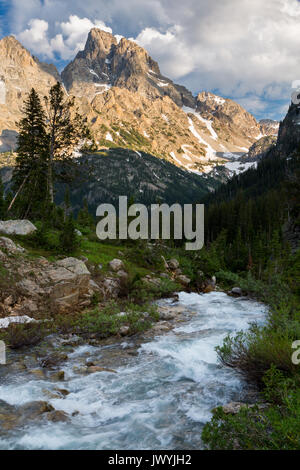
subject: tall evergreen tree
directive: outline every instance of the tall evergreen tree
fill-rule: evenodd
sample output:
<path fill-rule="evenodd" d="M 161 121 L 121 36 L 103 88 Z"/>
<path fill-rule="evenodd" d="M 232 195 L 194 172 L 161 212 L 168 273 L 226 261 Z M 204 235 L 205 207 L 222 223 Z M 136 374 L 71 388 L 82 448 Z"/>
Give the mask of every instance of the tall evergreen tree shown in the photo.
<path fill-rule="evenodd" d="M 50 89 L 49 97 L 45 97 L 46 108 L 47 112 L 48 120 L 49 150 L 48 171 L 48 186 L 50 201 L 54 202 L 54 182 L 55 178 L 54 161 L 60 161 L 65 164 L 75 162 L 72 158 L 74 150 L 81 140 L 90 137 L 88 129 L 86 125 L 86 119 L 83 118 L 75 107 L 74 98 L 70 99 L 65 96 L 63 86 L 58 82 Z M 60 176 L 67 177 L 68 171 L 61 171 Z"/>
<path fill-rule="evenodd" d="M 77 221 L 81 226 L 86 227 L 90 227 L 94 222 L 92 215 L 89 212 L 87 199 L 85 197 L 83 203 L 83 208 L 79 210 L 77 218 Z"/>
<path fill-rule="evenodd" d="M 67 218 L 60 236 L 60 247 L 63 252 L 67 254 L 69 254 L 75 251 L 79 244 L 77 235 L 76 235 L 74 223 L 72 216 L 71 215 L 67 217 Z"/>
<path fill-rule="evenodd" d="M 13 188 L 15 195 L 9 206 L 8 211 L 14 206 L 14 212 L 22 217 L 37 216 L 41 213 L 41 209 L 47 198 L 47 175 L 48 159 L 49 155 L 48 150 L 48 138 L 46 130 L 46 121 L 45 114 L 38 95 L 33 88 L 24 104 L 24 116 L 18 124 L 19 130 L 18 142 L 16 151 L 17 153 L 16 164 L 13 174 Z"/>

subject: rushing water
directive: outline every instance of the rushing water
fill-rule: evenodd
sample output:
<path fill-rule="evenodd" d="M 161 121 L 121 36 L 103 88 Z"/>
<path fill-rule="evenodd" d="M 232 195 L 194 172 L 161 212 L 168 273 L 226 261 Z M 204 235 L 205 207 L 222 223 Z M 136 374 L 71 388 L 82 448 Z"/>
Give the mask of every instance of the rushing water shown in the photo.
<path fill-rule="evenodd" d="M 136 355 L 128 355 L 125 362 L 119 359 L 133 346 L 131 338 L 106 347 L 80 346 L 76 348 L 62 368 L 65 372 L 66 381 L 55 383 L 47 379 L 40 379 L 24 374 L 6 376 L 0 387 L 0 399 L 12 405 L 19 405 L 35 400 L 47 400 L 44 389 L 53 390 L 58 386 L 71 392 L 64 398 L 47 399 L 56 409 L 65 411 L 71 416 L 71 422 L 53 423 L 45 419 L 0 437 L 0 448 L 22 449 L 201 449 L 201 431 L 205 422 L 210 419 L 212 407 L 242 398 L 245 385 L 236 372 L 218 363 L 215 347 L 220 344 L 227 333 L 247 329 L 249 322 L 263 322 L 267 307 L 259 303 L 241 298 L 236 299 L 218 291 L 207 294 L 179 293 L 179 304 L 186 308 L 186 314 L 181 316 L 186 319 L 173 330 L 155 337 L 140 345 Z M 103 372 L 83 375 L 74 372 L 74 365 L 95 359 L 103 358 L 103 366 L 113 367 L 118 373 Z"/>

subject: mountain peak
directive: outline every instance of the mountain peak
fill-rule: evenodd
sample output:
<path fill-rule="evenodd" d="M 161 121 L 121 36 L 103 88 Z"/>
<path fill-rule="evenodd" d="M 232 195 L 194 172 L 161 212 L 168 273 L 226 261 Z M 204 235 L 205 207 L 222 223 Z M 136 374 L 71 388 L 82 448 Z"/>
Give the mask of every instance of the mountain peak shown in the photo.
<path fill-rule="evenodd" d="M 90 102 L 98 94 L 107 92 L 111 86 L 125 88 L 130 91 L 137 92 L 151 100 L 165 96 L 169 96 L 177 105 L 195 106 L 195 99 L 190 92 L 183 87 L 176 85 L 169 79 L 161 75 L 157 62 L 153 60 L 146 50 L 134 41 L 124 38 L 118 39 L 110 33 L 94 27 L 89 34 L 84 50 L 79 52 L 73 61 L 62 71 L 62 77 L 66 87 L 73 94 L 78 97 L 82 96 L 82 87 L 88 88 L 85 94 Z"/>
<path fill-rule="evenodd" d="M 92 28 L 89 33 L 85 46 L 84 51 L 79 52 L 77 56 L 81 56 L 84 54 L 92 54 L 96 52 L 101 52 L 105 54 L 108 54 L 113 44 L 116 45 L 118 40 L 109 32 L 102 30 L 98 28 Z"/>
<path fill-rule="evenodd" d="M 19 61 L 21 57 L 25 58 L 30 58 L 32 57 L 29 51 L 12 35 L 4 37 L 0 41 L 0 45 L 1 57 L 7 57 L 9 56 L 12 61 Z"/>

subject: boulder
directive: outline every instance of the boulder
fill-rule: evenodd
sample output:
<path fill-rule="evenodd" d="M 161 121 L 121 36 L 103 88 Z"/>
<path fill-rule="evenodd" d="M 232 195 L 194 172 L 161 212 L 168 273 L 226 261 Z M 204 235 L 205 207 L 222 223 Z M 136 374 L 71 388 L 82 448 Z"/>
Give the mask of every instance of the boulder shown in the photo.
<path fill-rule="evenodd" d="M 77 258 L 70 257 L 56 262 L 57 265 L 63 267 L 76 274 L 76 275 L 88 277 L 90 276 L 90 273 L 85 264 L 82 260 L 77 259 Z"/>
<path fill-rule="evenodd" d="M 7 235 L 29 235 L 36 231 L 38 229 L 28 220 L 8 220 L 6 221 L 0 221 L 0 233 L 3 233 Z"/>
<path fill-rule="evenodd" d="M 112 271 L 117 272 L 121 270 L 124 270 L 125 268 L 123 261 L 119 259 L 113 259 L 113 260 L 109 262 L 109 267 Z"/>
<path fill-rule="evenodd" d="M 128 277 L 128 273 L 123 270 L 119 270 L 117 273 L 118 278 L 122 279 L 123 280 L 127 280 L 129 276 Z"/>
<path fill-rule="evenodd" d="M 177 279 L 182 285 L 186 286 L 190 284 L 191 280 L 191 279 L 184 275 L 179 275 L 177 278 Z"/>
<path fill-rule="evenodd" d="M 82 235 L 82 233 L 77 229 L 74 230 L 77 236 L 81 237 Z"/>
<path fill-rule="evenodd" d="M 51 379 L 57 381 L 63 381 L 65 378 L 65 374 L 63 370 L 60 370 L 56 372 L 51 375 Z"/>
<path fill-rule="evenodd" d="M 157 287 L 160 287 L 161 285 L 161 279 L 157 278 L 153 278 L 149 275 L 147 275 L 141 279 L 143 282 L 149 285 L 150 284 L 151 286 L 151 284 Z"/>
<path fill-rule="evenodd" d="M 179 264 L 178 260 L 174 258 L 175 259 L 172 259 L 168 261 L 168 265 L 169 269 L 174 270 L 178 269 L 179 268 Z"/>
<path fill-rule="evenodd" d="M 158 309 L 159 316 L 160 320 L 170 320 L 174 319 L 179 315 L 183 313 L 185 309 L 181 306 L 179 305 L 177 306 L 159 306 Z"/>
<path fill-rule="evenodd" d="M 176 315 L 176 313 L 171 310 L 166 308 L 165 310 L 160 309 L 159 312 L 159 319 L 162 320 L 171 320 L 175 319 Z"/>
<path fill-rule="evenodd" d="M 16 244 L 10 239 L 6 237 L 0 237 L 0 247 L 5 250 L 9 253 L 13 253 L 13 254 L 17 253 L 21 253 L 25 252 L 25 249 L 20 246 Z"/>
<path fill-rule="evenodd" d="M 121 326 L 119 330 L 119 332 L 121 336 L 125 336 L 129 334 L 130 330 L 129 326 L 124 326 L 126 325 L 122 326 Z"/>
<path fill-rule="evenodd" d="M 233 287 L 230 292 L 232 294 L 238 296 L 242 296 L 243 294 L 242 289 L 239 287 Z"/>
<path fill-rule="evenodd" d="M 117 298 L 119 294 L 120 290 L 120 283 L 118 279 L 114 278 L 105 278 L 102 284 L 102 291 L 105 299 L 110 298 Z"/>
<path fill-rule="evenodd" d="M 44 368 L 50 368 L 55 366 L 68 359 L 68 356 L 65 354 L 63 353 L 55 352 L 41 359 L 40 365 Z"/>
<path fill-rule="evenodd" d="M 244 403 L 238 402 L 230 402 L 222 407 L 224 413 L 227 414 L 238 414 L 242 407 L 248 406 Z"/>
<path fill-rule="evenodd" d="M 47 402 L 43 401 L 32 401 L 34 402 L 29 402 L 21 406 L 19 409 L 23 418 L 35 419 L 39 417 L 41 415 L 49 412 L 54 411 L 54 409 L 52 405 Z"/>
<path fill-rule="evenodd" d="M 59 261 L 53 266 L 53 265 L 45 272 L 49 278 L 51 283 L 50 292 L 50 300 L 58 311 L 62 312 L 70 310 L 72 308 L 78 308 L 80 299 L 89 293 L 90 287 L 91 274 L 82 260 L 70 257 Z"/>
<path fill-rule="evenodd" d="M 52 422 L 64 422 L 68 421 L 68 414 L 61 410 L 53 410 L 55 411 L 48 412 L 47 415 L 47 419 Z"/>
<path fill-rule="evenodd" d="M 9 325 L 13 323 L 16 324 L 24 324 L 34 322 L 36 322 L 37 321 L 32 318 L 28 317 L 27 315 L 22 315 L 24 316 L 14 316 L 2 318 L 0 320 L 0 329 L 4 329 L 9 327 Z"/>

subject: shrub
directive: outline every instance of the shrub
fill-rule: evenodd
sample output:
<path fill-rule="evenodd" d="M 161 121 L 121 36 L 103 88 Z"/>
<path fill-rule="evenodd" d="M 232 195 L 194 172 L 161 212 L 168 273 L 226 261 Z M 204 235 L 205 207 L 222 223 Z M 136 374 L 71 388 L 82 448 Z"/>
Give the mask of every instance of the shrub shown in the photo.
<path fill-rule="evenodd" d="M 264 374 L 273 366 L 284 373 L 294 375 L 297 371 L 297 366 L 292 363 L 291 358 L 292 352 L 291 345 L 293 340 L 290 336 L 287 331 L 272 330 L 266 327 L 260 329 L 257 325 L 252 325 L 248 332 L 239 332 L 235 337 L 227 336 L 224 341 L 223 345 L 216 348 L 219 357 L 222 363 L 227 366 L 238 369 L 247 379 L 256 382 L 260 387 L 263 383 Z"/>
<path fill-rule="evenodd" d="M 26 346 L 32 346 L 38 344 L 44 337 L 46 333 L 46 327 L 40 324 L 32 323 L 30 324 L 11 324 L 6 330 L 2 337 L 8 346 L 13 349 L 17 349 Z"/>

